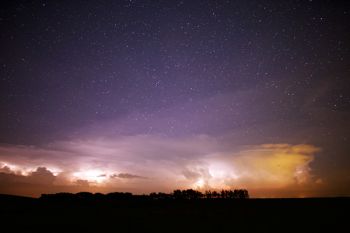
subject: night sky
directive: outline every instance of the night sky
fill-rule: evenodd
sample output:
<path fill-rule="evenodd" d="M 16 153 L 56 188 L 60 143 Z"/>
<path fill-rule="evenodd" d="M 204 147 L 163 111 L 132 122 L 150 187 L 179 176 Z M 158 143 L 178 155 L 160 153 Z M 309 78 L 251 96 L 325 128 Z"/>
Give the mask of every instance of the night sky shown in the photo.
<path fill-rule="evenodd" d="M 36 196 L 45 193 L 64 191 L 88 191 L 95 192 L 130 191 L 135 193 L 168 192 L 178 188 L 211 189 L 247 188 L 254 197 L 342 196 L 350 194 L 350 1 L 205 1 L 137 1 L 78 1 L 1 1 L 0 20 L 0 193 Z"/>

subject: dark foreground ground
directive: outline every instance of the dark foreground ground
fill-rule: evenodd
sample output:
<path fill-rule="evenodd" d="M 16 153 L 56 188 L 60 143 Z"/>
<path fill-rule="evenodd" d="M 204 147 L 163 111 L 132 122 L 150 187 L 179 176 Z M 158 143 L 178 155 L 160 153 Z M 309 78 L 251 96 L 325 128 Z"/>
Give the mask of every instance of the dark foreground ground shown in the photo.
<path fill-rule="evenodd" d="M 213 233 L 222 232 L 350 232 L 350 198 L 299 199 L 258 199 L 236 200 L 147 200 L 77 201 L 73 202 L 65 201 L 50 201 L 28 198 L 0 195 L 0 232 L 129 232 L 209 232 Z"/>

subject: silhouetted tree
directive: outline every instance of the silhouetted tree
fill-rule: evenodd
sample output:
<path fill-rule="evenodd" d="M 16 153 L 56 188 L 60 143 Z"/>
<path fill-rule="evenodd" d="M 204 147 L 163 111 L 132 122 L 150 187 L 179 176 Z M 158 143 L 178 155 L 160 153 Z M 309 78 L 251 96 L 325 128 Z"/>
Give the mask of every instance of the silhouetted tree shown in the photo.
<path fill-rule="evenodd" d="M 184 195 L 185 199 L 189 199 L 190 200 L 202 198 L 202 196 L 203 196 L 201 192 L 191 189 L 187 189 L 187 190 L 182 191 L 183 195 Z"/>
<path fill-rule="evenodd" d="M 212 198 L 218 198 L 219 196 L 218 192 L 214 191 L 212 193 Z"/>
<path fill-rule="evenodd" d="M 83 200 L 92 200 L 94 195 L 95 194 L 93 194 L 89 192 L 80 192 L 76 194 L 76 197 Z"/>
<path fill-rule="evenodd" d="M 183 195 L 181 190 L 177 189 L 179 190 L 175 190 L 174 189 L 173 194 L 174 199 L 184 199 Z"/>
<path fill-rule="evenodd" d="M 75 194 L 62 192 L 63 193 L 49 194 L 42 194 L 40 198 L 40 199 L 44 200 L 61 201 L 72 201 L 76 199 L 76 198 Z"/>
<path fill-rule="evenodd" d="M 231 190 L 229 190 L 227 194 L 229 196 L 227 198 L 231 199 L 235 198 L 234 192 Z"/>
<path fill-rule="evenodd" d="M 173 196 L 170 194 L 163 193 L 161 192 L 157 193 L 153 192 L 154 193 L 150 193 L 149 196 L 151 199 L 156 200 L 164 200 L 171 199 Z"/>
<path fill-rule="evenodd" d="M 221 190 L 221 191 L 220 195 L 222 199 L 228 199 L 229 193 L 228 195 L 229 191 L 227 190 Z"/>
<path fill-rule="evenodd" d="M 133 193 L 126 192 L 122 193 L 124 192 L 115 192 L 111 193 L 108 193 L 106 196 L 108 199 L 123 200 L 131 199 L 133 195 L 131 194 Z"/>
<path fill-rule="evenodd" d="M 105 195 L 101 193 L 95 193 L 94 196 L 95 199 L 99 199 L 100 200 L 104 199 Z"/>
<path fill-rule="evenodd" d="M 212 197 L 212 192 L 209 190 L 205 191 L 205 192 L 204 196 L 208 199 L 211 199 Z"/>

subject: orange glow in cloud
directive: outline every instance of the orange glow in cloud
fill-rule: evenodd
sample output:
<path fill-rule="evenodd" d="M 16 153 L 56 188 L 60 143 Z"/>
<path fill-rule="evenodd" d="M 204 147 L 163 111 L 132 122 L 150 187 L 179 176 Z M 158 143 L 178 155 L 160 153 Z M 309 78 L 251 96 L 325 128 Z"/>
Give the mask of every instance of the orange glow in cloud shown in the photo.
<path fill-rule="evenodd" d="M 318 179 L 312 176 L 311 171 L 310 164 L 314 159 L 314 154 L 321 150 L 313 145 L 265 144 L 267 145 L 256 146 L 243 150 L 236 154 L 228 155 L 218 155 L 212 158 L 206 159 L 206 166 L 210 175 L 205 177 L 199 177 L 198 179 L 203 181 L 209 187 L 216 189 L 235 187 L 239 187 L 267 189 L 272 189 L 289 187 L 295 185 L 301 185 L 311 183 L 316 183 Z M 203 186 L 196 185 L 198 181 L 194 181 L 193 186 L 199 186 L 201 189 Z"/>
<path fill-rule="evenodd" d="M 241 152 L 239 156 L 234 159 L 234 162 L 241 172 L 247 173 L 247 178 L 251 177 L 254 180 L 258 181 L 256 185 L 270 185 L 274 187 L 281 187 L 295 183 L 301 184 L 310 181 L 311 177 L 309 164 L 314 160 L 314 154 L 320 150 L 320 149 L 312 145 L 299 145 L 277 144 L 267 144 L 250 150 Z"/>

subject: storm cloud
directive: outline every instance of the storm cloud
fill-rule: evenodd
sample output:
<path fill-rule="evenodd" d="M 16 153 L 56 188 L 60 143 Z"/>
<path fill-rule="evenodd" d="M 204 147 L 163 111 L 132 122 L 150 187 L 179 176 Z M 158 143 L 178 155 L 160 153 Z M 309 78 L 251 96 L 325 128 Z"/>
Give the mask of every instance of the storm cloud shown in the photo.
<path fill-rule="evenodd" d="M 32 185 L 46 185 L 49 193 L 52 186 L 85 187 L 95 190 L 108 190 L 131 189 L 135 192 L 148 192 L 151 188 L 162 191 L 170 191 L 175 188 L 216 189 L 228 188 L 275 189 L 287 189 L 296 185 L 301 187 L 320 182 L 323 178 L 314 176 L 310 165 L 317 157 L 317 153 L 322 150 L 315 146 L 308 144 L 293 145 L 289 144 L 273 144 L 251 145 L 230 148 L 226 143 L 220 143 L 214 138 L 204 135 L 200 135 L 184 138 L 164 138 L 157 136 L 138 135 L 118 138 L 104 138 L 54 142 L 42 147 L 29 147 L 8 145 L 0 147 L 0 154 L 2 182 L 0 183 L 14 185 L 21 182 Z"/>

